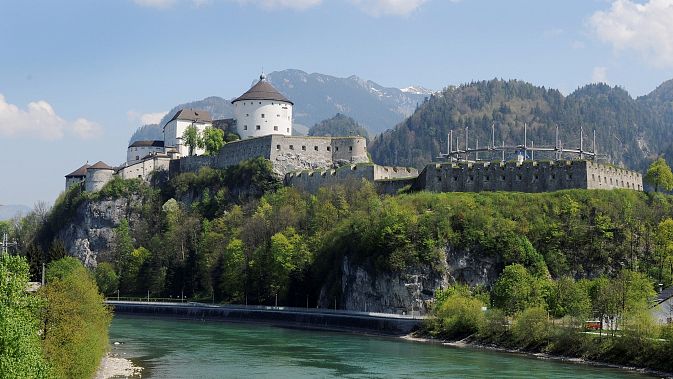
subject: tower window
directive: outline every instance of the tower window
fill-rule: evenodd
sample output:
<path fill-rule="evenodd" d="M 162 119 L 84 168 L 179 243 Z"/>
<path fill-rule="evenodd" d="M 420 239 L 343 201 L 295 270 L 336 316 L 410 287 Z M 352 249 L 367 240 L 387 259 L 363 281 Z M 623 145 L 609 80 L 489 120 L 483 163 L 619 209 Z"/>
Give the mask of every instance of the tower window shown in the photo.
<path fill-rule="evenodd" d="M 289 145 L 289 149 L 291 150 L 295 150 L 294 149 L 293 145 Z"/>
<path fill-rule="evenodd" d="M 288 127 L 287 130 L 288 134 L 290 131 L 290 129 Z"/>
<path fill-rule="evenodd" d="M 302 146 L 302 150 L 305 151 L 306 151 L 306 146 Z"/>
<path fill-rule="evenodd" d="M 279 113 L 278 115 L 277 113 L 277 117 L 280 117 Z"/>
<path fill-rule="evenodd" d="M 339 149 L 339 147 L 337 146 L 335 146 L 335 151 L 338 151 Z"/>
<path fill-rule="evenodd" d="M 331 147 L 329 146 L 326 147 L 327 151 L 331 151 Z"/>
<path fill-rule="evenodd" d="M 314 146 L 314 150 L 317 151 L 318 151 L 318 146 Z"/>
<path fill-rule="evenodd" d="M 278 150 L 282 149 L 281 148 L 281 145 L 277 145 L 276 148 Z"/>
<path fill-rule="evenodd" d="M 278 131 L 278 126 L 274 126 L 274 131 Z"/>
<path fill-rule="evenodd" d="M 351 146 L 349 146 L 349 151 L 352 151 L 353 149 L 353 147 Z"/>
<path fill-rule="evenodd" d="M 265 118 L 265 114 L 261 114 L 261 118 Z"/>
<path fill-rule="evenodd" d="M 244 130 L 248 130 L 248 126 L 246 125 L 244 125 Z"/>
<path fill-rule="evenodd" d="M 260 125 L 256 125 L 256 130 L 260 130 L 261 128 L 261 126 Z"/>

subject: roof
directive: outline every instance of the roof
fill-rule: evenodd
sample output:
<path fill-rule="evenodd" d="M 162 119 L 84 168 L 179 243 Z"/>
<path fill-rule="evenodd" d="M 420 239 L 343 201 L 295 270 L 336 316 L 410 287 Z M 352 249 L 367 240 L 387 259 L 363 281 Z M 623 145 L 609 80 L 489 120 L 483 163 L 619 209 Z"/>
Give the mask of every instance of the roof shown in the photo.
<path fill-rule="evenodd" d="M 71 173 L 65 176 L 66 178 L 71 177 L 82 177 L 86 176 L 87 169 L 91 166 L 87 163 L 82 166 Z"/>
<path fill-rule="evenodd" d="M 663 290 L 658 294 L 655 302 L 658 304 L 667 300 L 672 297 L 673 297 L 673 286 Z"/>
<path fill-rule="evenodd" d="M 190 108 L 188 109 L 182 109 L 177 112 L 169 122 L 176 120 L 182 120 L 208 122 L 212 122 L 211 116 L 208 111 L 200 110 L 195 110 Z"/>
<path fill-rule="evenodd" d="M 100 161 L 89 167 L 88 166 L 88 170 L 102 169 L 109 170 L 114 170 L 114 168 L 108 165 L 102 161 Z"/>
<path fill-rule="evenodd" d="M 274 101 L 285 102 L 293 105 L 293 102 L 289 100 L 277 90 L 267 81 L 266 81 L 264 76 L 260 76 L 260 80 L 255 85 L 242 95 L 232 101 L 232 104 L 239 101 L 248 100 L 270 100 Z"/>
<path fill-rule="evenodd" d="M 143 140 L 141 141 L 136 141 L 132 143 L 129 147 L 164 147 L 164 141 L 162 140 Z"/>

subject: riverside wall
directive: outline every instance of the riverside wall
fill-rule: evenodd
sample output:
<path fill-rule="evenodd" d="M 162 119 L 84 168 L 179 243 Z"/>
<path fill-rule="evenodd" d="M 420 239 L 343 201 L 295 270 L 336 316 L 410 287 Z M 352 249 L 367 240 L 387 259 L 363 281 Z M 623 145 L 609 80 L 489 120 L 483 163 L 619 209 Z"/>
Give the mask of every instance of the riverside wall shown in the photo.
<path fill-rule="evenodd" d="M 419 327 L 424 318 L 406 316 L 358 312 L 350 312 L 332 311 L 324 309 L 310 309 L 275 307 L 216 306 L 196 303 L 163 303 L 141 302 L 107 301 L 116 314 L 126 314 L 143 316 L 214 321 L 256 323 L 279 326 L 287 326 L 300 328 L 333 330 L 390 335 L 405 335 Z"/>

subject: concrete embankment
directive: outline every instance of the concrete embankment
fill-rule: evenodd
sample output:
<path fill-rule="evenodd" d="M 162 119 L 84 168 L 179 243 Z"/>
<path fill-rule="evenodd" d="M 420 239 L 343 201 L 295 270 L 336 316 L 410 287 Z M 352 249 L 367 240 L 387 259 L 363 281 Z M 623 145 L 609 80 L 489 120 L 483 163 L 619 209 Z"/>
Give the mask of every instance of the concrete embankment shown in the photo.
<path fill-rule="evenodd" d="M 405 335 L 416 329 L 422 323 L 423 317 L 402 315 L 360 312 L 352 312 L 321 309 L 310 309 L 279 307 L 249 306 L 219 306 L 197 303 L 131 302 L 127 301 L 107 301 L 116 314 L 128 314 L 145 316 L 178 318 L 199 320 L 256 323 L 312 329 L 322 329 L 390 335 Z"/>

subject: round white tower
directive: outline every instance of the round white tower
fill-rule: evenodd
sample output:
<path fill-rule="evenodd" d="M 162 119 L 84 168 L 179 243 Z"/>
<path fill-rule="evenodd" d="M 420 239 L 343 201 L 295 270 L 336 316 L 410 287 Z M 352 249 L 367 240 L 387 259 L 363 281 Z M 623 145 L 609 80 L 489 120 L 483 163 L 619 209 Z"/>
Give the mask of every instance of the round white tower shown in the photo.
<path fill-rule="evenodd" d="M 276 134 L 292 136 L 292 111 L 293 103 L 284 96 L 271 85 L 266 79 L 264 75 L 260 75 L 260 81 L 244 94 L 232 101 L 237 127 L 238 133 L 242 139 Z"/>

